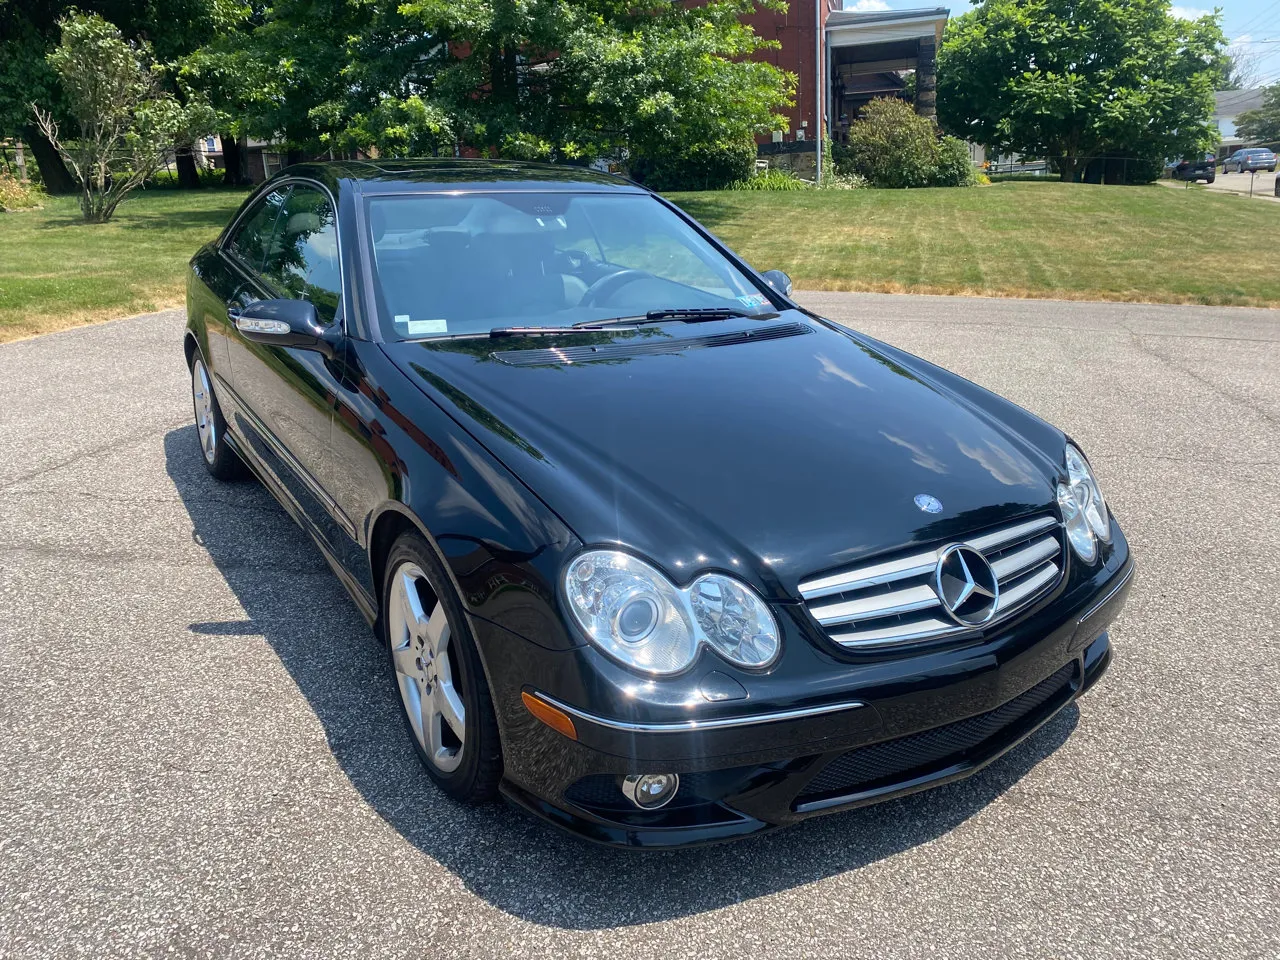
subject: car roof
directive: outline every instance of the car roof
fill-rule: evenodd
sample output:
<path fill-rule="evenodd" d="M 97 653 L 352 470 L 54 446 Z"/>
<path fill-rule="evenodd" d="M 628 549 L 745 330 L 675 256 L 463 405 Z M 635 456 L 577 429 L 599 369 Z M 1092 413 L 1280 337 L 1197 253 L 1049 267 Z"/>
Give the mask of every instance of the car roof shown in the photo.
<path fill-rule="evenodd" d="M 319 180 L 335 190 L 349 190 L 372 194 L 447 192 L 482 192 L 527 191 L 648 193 L 646 189 L 625 178 L 583 167 L 518 161 L 443 158 L 411 160 L 327 161 L 302 163 L 287 168 L 276 176 L 301 176 Z"/>

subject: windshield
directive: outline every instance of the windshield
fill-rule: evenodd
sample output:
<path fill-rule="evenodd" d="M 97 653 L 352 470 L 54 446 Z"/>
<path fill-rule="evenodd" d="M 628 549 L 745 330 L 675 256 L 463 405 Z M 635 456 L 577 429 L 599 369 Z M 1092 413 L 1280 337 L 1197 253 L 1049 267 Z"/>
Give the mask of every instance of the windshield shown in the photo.
<path fill-rule="evenodd" d="M 500 326 L 562 326 L 645 313 L 655 309 L 725 308 L 752 313 L 773 312 L 768 296 L 677 215 L 651 196 L 626 194 L 496 193 L 492 194 L 391 196 L 367 198 L 374 255 L 373 268 L 383 335 L 391 340 L 483 333 Z"/>

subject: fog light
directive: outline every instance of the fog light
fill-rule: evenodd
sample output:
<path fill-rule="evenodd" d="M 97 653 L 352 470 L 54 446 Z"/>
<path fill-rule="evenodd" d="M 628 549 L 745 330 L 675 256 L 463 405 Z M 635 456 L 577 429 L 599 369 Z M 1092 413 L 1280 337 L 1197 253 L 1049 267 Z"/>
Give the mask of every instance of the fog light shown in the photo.
<path fill-rule="evenodd" d="M 658 773 L 660 774 L 629 775 L 624 778 L 622 788 L 624 795 L 637 807 L 648 810 L 661 808 L 673 799 L 679 787 L 679 777 L 675 774 Z"/>

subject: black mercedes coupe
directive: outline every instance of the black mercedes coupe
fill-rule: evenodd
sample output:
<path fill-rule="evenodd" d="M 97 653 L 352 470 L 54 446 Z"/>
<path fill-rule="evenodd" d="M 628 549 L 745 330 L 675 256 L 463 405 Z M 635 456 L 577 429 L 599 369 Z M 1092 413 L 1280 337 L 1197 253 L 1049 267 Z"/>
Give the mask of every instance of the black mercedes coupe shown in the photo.
<path fill-rule="evenodd" d="M 443 793 L 470 803 L 502 796 L 592 841 L 658 849 L 740 837 L 968 776 L 1015 745 L 1096 682 L 1111 660 L 1108 626 L 1123 606 L 1134 563 L 1082 451 L 1054 426 L 956 375 L 799 307 L 782 272 L 758 273 L 673 204 L 634 183 L 590 170 L 527 164 L 448 160 L 295 165 L 263 184 L 191 263 L 185 340 L 201 454 L 218 480 L 256 475 L 310 535 L 384 644 L 412 746 Z"/>

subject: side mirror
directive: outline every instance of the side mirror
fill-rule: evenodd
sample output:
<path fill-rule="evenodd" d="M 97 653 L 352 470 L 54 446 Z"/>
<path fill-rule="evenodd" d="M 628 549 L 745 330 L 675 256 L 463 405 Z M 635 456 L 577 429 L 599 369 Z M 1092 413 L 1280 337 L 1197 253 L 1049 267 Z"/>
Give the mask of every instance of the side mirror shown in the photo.
<path fill-rule="evenodd" d="M 763 279 L 768 283 L 770 287 L 785 296 L 790 296 L 792 291 L 792 282 L 790 277 L 783 271 L 774 269 L 767 271 L 762 274 Z"/>
<path fill-rule="evenodd" d="M 241 308 L 232 308 L 227 312 L 237 329 L 247 340 L 268 345 L 313 350 L 331 358 L 335 355 L 335 349 L 339 334 L 335 324 L 327 327 L 320 322 L 314 303 L 298 299 L 273 299 L 256 301 Z"/>

